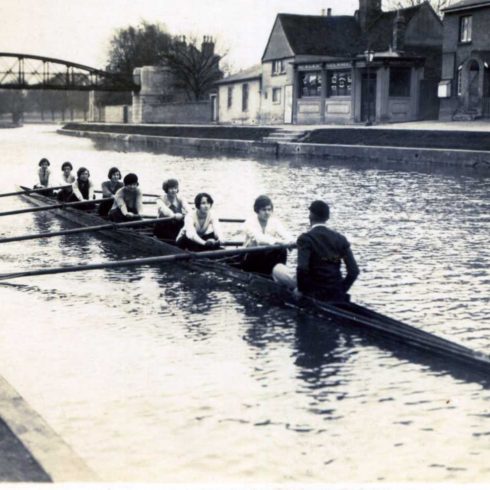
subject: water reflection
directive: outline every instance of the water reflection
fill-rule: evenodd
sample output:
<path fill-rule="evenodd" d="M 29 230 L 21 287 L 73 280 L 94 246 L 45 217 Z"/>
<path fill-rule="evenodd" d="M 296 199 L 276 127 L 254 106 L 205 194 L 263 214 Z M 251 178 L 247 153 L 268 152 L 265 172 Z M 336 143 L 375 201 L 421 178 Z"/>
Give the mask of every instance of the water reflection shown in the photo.
<path fill-rule="evenodd" d="M 270 302 L 263 295 L 255 296 L 218 274 L 193 270 L 180 265 L 160 265 L 30 278 L 17 287 L 2 287 L 0 371 L 102 477 L 116 481 L 173 481 L 311 482 L 428 480 L 458 482 L 484 482 L 489 472 L 488 377 L 355 329 Z M 317 196 L 332 202 L 332 227 L 349 236 L 363 272 L 353 291 L 354 299 L 397 318 L 481 350 L 490 349 L 489 277 L 490 193 L 487 176 L 466 169 L 436 168 L 290 159 L 274 160 L 243 156 L 206 158 L 203 152 L 152 153 L 95 148 L 90 140 L 63 137 L 35 127 L 0 138 L 0 165 L 14 182 L 31 182 L 34 163 L 42 152 L 53 162 L 88 162 L 96 183 L 104 181 L 109 165 L 138 173 L 145 192 L 158 193 L 163 178 L 178 177 L 187 198 L 204 188 L 213 195 L 217 214 L 224 217 L 246 217 L 257 194 L 271 193 L 277 214 L 296 235 L 306 228 L 308 201 Z M 13 270 L 66 263 L 99 262 L 148 255 L 97 233 L 1 245 L 2 269 Z M 14 235 L 75 226 L 42 214 L 5 218 L 4 227 Z M 9 210 L 20 205 L 15 198 L 4 205 Z M 239 234 L 239 228 L 229 225 L 230 234 Z"/>

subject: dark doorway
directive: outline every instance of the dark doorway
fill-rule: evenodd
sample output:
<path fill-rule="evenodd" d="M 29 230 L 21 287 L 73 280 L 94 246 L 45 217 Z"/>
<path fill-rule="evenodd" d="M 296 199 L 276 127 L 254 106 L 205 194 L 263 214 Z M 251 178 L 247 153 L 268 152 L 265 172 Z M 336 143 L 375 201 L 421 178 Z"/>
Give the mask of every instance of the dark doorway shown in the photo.
<path fill-rule="evenodd" d="M 370 122 L 375 121 L 376 117 L 376 72 L 370 71 L 368 75 L 368 71 L 364 71 L 362 74 L 361 95 L 361 122 Z"/>
<path fill-rule="evenodd" d="M 468 106 L 469 110 L 474 111 L 478 110 L 481 106 L 481 96 L 479 88 L 479 82 L 480 68 L 478 62 L 472 61 L 469 67 L 469 88 L 468 93 L 469 97 L 468 102 Z"/>

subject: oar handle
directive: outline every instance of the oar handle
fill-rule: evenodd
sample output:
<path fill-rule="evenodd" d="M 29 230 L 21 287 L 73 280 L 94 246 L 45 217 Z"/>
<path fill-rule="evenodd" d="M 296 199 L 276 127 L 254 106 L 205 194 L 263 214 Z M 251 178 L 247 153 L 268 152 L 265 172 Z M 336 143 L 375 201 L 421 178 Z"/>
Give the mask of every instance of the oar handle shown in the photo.
<path fill-rule="evenodd" d="M 62 186 L 57 186 L 42 188 L 35 188 L 31 189 L 0 194 L 0 198 L 3 197 L 16 196 L 21 195 L 25 195 L 35 193 L 41 193 L 41 194 L 47 191 L 50 191 L 60 189 L 65 189 L 73 187 L 70 185 L 60 185 Z"/>
<path fill-rule="evenodd" d="M 100 199 L 80 201 L 64 203 L 57 204 L 51 205 L 20 209 L 8 211 L 0 212 L 0 217 L 5 216 L 27 213 L 34 212 L 44 211 L 48 210 L 65 208 L 81 206 L 88 204 L 94 204 L 98 203 L 105 202 L 113 198 L 103 198 L 105 199 Z"/>

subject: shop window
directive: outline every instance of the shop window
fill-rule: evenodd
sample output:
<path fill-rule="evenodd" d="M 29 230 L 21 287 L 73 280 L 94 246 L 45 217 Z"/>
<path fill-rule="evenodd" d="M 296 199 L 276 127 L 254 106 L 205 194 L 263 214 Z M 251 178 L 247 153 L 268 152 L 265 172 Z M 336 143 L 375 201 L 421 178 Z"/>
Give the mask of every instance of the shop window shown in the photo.
<path fill-rule="evenodd" d="M 389 95 L 393 97 L 410 97 L 411 75 L 411 67 L 390 67 L 390 74 Z"/>
<path fill-rule="evenodd" d="M 227 105 L 228 109 L 232 107 L 233 93 L 233 87 L 231 86 L 229 86 L 227 90 Z"/>
<path fill-rule="evenodd" d="M 283 60 L 274 60 L 272 63 L 272 75 L 280 75 L 285 73 L 286 71 L 285 61 Z"/>
<path fill-rule="evenodd" d="M 329 97 L 336 96 L 351 96 L 351 71 L 328 71 L 328 91 Z"/>
<path fill-rule="evenodd" d="M 299 72 L 299 97 L 321 96 L 321 70 L 316 72 Z"/>
<path fill-rule="evenodd" d="M 249 90 L 249 85 L 247 84 L 243 84 L 242 87 L 242 110 L 243 112 L 248 111 Z"/>
<path fill-rule="evenodd" d="M 281 101 L 281 88 L 273 88 L 272 91 L 272 102 L 276 104 L 279 104 Z"/>
<path fill-rule="evenodd" d="M 460 24 L 459 41 L 463 43 L 466 43 L 471 42 L 472 38 L 472 16 L 462 16 L 460 19 Z"/>

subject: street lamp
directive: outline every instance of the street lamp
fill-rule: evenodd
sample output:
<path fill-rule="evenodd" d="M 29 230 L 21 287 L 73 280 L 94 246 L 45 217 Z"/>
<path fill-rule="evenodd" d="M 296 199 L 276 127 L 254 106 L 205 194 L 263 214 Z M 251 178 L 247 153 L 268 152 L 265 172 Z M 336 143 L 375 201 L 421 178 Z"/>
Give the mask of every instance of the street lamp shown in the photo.
<path fill-rule="evenodd" d="M 369 49 L 364 52 L 364 54 L 366 59 L 367 69 L 367 117 L 366 126 L 372 126 L 371 115 L 371 86 L 370 67 L 372 60 L 373 62 L 375 52 Z"/>

